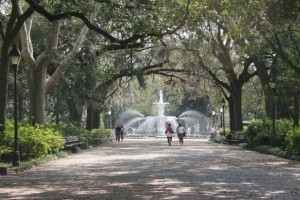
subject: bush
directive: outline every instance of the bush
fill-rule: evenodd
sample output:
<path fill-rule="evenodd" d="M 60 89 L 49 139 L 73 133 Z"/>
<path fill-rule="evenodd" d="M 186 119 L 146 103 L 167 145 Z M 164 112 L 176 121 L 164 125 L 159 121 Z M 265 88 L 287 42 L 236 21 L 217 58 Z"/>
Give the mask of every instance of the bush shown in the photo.
<path fill-rule="evenodd" d="M 84 148 L 90 145 L 95 146 L 108 141 L 112 139 L 109 131 L 105 129 L 101 128 L 92 130 L 91 132 L 84 129 L 79 128 L 74 125 L 70 123 L 60 123 L 56 124 L 52 123 L 47 123 L 44 125 L 38 125 L 32 126 L 28 124 L 23 122 L 19 122 L 18 137 L 18 149 L 20 153 L 20 159 L 23 161 L 34 159 L 57 153 L 64 148 L 63 136 L 77 135 L 84 144 L 80 146 Z M 4 132 L 1 136 L 0 145 L 0 155 L 1 161 L 7 162 L 12 161 L 13 154 L 14 138 L 14 123 L 11 121 L 7 121 L 6 128 Z M 79 147 L 76 147 L 75 150 L 79 149 Z"/>
<path fill-rule="evenodd" d="M 286 149 L 288 145 L 289 141 L 287 140 L 287 136 L 288 132 L 294 129 L 293 124 L 294 123 L 290 120 L 284 119 L 279 119 L 281 120 L 276 120 L 275 129 L 275 136 L 271 141 L 271 145 L 277 147 L 284 149 Z"/>
<path fill-rule="evenodd" d="M 101 144 L 105 142 L 111 141 L 111 135 L 109 130 L 101 128 L 97 129 L 93 129 L 90 133 L 90 137 L 88 138 L 89 142 L 88 143 L 93 146 L 96 146 Z"/>
<path fill-rule="evenodd" d="M 249 125 L 247 130 L 245 132 L 246 136 L 247 134 L 246 141 L 251 145 L 259 145 L 268 144 L 270 140 L 271 132 L 270 132 L 272 125 L 272 123 L 270 119 L 264 118 L 265 119 L 255 121 Z"/>
<path fill-rule="evenodd" d="M 299 127 L 289 131 L 287 135 L 288 144 L 287 149 L 288 150 L 294 153 L 295 154 L 300 155 L 300 129 Z"/>
<path fill-rule="evenodd" d="M 248 129 L 245 131 L 247 138 L 247 142 L 251 145 L 257 146 L 260 145 L 267 145 L 284 149 L 288 146 L 288 142 L 286 138 L 288 131 L 292 130 L 293 129 L 293 125 L 291 121 L 289 120 L 284 119 L 276 120 L 275 125 L 275 132 L 273 135 L 273 122 L 271 119 L 267 118 L 263 118 L 263 119 L 256 121 L 249 125 Z"/>
<path fill-rule="evenodd" d="M 42 126 L 37 125 L 31 126 L 25 123 L 19 123 L 18 136 L 18 147 L 20 154 L 20 158 L 23 160 L 27 160 L 40 157 L 45 156 L 51 153 L 55 153 L 63 148 L 63 144 L 62 135 L 58 132 L 50 128 L 46 128 Z M 1 155 L 1 159 L 5 161 L 11 160 L 13 151 L 14 141 L 14 127 L 13 122 L 8 121 L 6 124 L 6 128 L 2 136 L 2 139 L 0 143 Z"/>
<path fill-rule="evenodd" d="M 78 136 L 82 142 L 87 143 L 86 137 L 90 134 L 89 131 L 78 127 L 71 123 L 64 123 L 61 122 L 56 124 L 52 123 L 45 124 L 47 125 L 45 126 L 50 127 L 55 130 L 61 133 L 63 137 L 68 136 Z"/>
<path fill-rule="evenodd" d="M 59 123 L 55 124 L 57 123 L 48 123 L 47 122 L 46 127 L 50 127 L 55 130 L 61 132 L 62 135 L 64 136 L 68 136 L 73 135 L 80 136 L 82 133 L 84 129 L 79 128 L 73 124 L 71 123 L 66 123 L 59 122 Z"/>

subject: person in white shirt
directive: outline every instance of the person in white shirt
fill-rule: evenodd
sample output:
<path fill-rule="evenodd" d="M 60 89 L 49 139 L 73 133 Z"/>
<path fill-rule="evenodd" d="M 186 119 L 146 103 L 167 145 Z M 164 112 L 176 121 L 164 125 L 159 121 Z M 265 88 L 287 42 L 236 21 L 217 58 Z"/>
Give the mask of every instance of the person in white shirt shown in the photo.
<path fill-rule="evenodd" d="M 179 126 L 177 128 L 177 132 L 180 144 L 183 145 L 183 138 L 186 131 L 184 127 L 179 123 Z"/>

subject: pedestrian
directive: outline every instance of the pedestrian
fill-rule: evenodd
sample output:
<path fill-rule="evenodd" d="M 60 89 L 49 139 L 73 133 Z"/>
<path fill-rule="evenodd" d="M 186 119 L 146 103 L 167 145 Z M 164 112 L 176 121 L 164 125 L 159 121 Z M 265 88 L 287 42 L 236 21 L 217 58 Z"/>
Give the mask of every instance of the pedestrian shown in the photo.
<path fill-rule="evenodd" d="M 180 144 L 181 145 L 183 145 L 183 139 L 186 133 L 186 131 L 184 127 L 179 123 L 178 128 L 177 126 L 176 132 L 177 132 Z"/>
<path fill-rule="evenodd" d="M 209 139 L 213 140 L 216 136 L 216 129 L 213 125 L 211 128 L 211 138 Z"/>
<path fill-rule="evenodd" d="M 166 133 L 169 146 L 171 146 L 172 139 L 174 132 L 174 131 L 170 123 L 169 123 L 165 131 L 165 133 Z"/>
<path fill-rule="evenodd" d="M 125 140 L 124 139 L 125 133 L 125 129 L 123 125 L 121 125 L 121 141 Z"/>
<path fill-rule="evenodd" d="M 116 142 L 120 142 L 121 128 L 120 124 L 119 126 L 118 124 L 115 129 Z"/>

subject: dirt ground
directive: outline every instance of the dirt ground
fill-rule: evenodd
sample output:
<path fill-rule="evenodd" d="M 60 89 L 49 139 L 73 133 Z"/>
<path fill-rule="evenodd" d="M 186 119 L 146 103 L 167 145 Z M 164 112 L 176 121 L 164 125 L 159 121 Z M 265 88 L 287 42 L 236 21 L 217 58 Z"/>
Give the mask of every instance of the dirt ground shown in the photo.
<path fill-rule="evenodd" d="M 135 199 L 237 199 L 281 199 L 292 200 L 300 199 L 300 163 L 246 150 L 239 147 L 213 143 L 204 139 L 186 139 L 183 146 L 179 145 L 177 138 L 174 139 L 172 146 L 168 146 L 165 138 L 148 138 L 132 139 L 126 138 L 124 142 L 107 144 L 97 148 L 80 152 L 51 162 L 21 173 L 4 176 L 0 176 L 0 199 L 102 199 L 106 200 Z"/>

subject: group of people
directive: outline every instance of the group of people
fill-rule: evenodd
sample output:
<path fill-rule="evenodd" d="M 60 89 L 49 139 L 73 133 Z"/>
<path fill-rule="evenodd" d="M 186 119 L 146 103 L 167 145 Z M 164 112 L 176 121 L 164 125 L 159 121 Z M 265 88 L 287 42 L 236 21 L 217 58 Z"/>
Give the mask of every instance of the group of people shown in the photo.
<path fill-rule="evenodd" d="M 116 142 L 118 142 L 123 141 L 126 133 L 125 132 L 124 126 L 120 124 L 116 126 L 115 130 Z"/>
<path fill-rule="evenodd" d="M 116 142 L 119 142 L 124 140 L 125 132 L 124 126 L 121 124 L 120 124 L 116 126 L 115 130 Z M 183 139 L 186 133 L 186 131 L 184 127 L 179 123 L 178 127 L 176 128 L 176 132 L 179 139 L 180 145 L 183 145 Z M 171 124 L 169 123 L 165 131 L 166 135 L 167 135 L 167 139 L 169 146 L 171 146 L 172 140 L 173 135 L 174 137 L 174 131 Z"/>
<path fill-rule="evenodd" d="M 179 123 L 178 127 L 176 128 L 176 132 L 179 139 L 180 145 L 183 145 L 183 139 L 186 133 L 186 131 L 184 127 Z M 167 139 L 169 146 L 171 146 L 172 140 L 173 135 L 174 137 L 174 131 L 171 124 L 169 123 L 165 131 L 166 135 L 167 135 Z"/>

